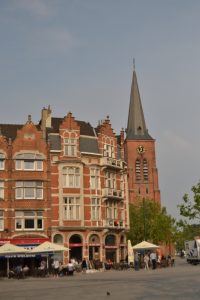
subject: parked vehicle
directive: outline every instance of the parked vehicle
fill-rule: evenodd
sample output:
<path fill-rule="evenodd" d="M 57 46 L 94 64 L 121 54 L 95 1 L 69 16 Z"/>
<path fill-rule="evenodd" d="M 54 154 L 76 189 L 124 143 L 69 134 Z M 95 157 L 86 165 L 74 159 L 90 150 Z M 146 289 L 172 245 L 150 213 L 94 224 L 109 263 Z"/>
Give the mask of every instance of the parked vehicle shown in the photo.
<path fill-rule="evenodd" d="M 187 262 L 192 264 L 196 264 L 200 263 L 200 239 L 196 239 L 189 241 L 185 241 L 185 246 L 186 258 Z"/>

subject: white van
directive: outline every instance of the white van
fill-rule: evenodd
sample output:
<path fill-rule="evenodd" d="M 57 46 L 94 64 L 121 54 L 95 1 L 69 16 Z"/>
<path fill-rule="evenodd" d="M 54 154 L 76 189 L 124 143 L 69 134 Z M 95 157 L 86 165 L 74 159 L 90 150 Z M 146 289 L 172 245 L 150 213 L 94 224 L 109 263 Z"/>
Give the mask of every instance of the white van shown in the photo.
<path fill-rule="evenodd" d="M 200 239 L 196 239 L 189 241 L 185 241 L 185 246 L 186 258 L 187 262 L 191 263 L 192 264 L 196 264 L 200 263 Z"/>

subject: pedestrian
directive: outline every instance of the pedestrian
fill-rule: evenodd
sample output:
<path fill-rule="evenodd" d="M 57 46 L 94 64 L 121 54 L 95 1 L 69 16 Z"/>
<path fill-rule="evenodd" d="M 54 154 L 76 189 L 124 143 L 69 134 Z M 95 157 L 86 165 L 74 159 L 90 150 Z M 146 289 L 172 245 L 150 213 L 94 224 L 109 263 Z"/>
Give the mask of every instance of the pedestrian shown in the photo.
<path fill-rule="evenodd" d="M 157 253 L 153 252 L 150 254 L 150 258 L 152 265 L 152 269 L 156 269 L 156 254 Z"/>
<path fill-rule="evenodd" d="M 60 266 L 58 258 L 57 260 L 56 258 L 53 262 L 54 276 L 54 277 L 58 277 L 59 273 L 59 266 Z"/>
<path fill-rule="evenodd" d="M 135 271 L 139 271 L 139 255 L 137 251 L 136 251 L 134 255 L 134 265 Z"/>
<path fill-rule="evenodd" d="M 82 270 L 83 271 L 81 272 L 86 273 L 87 267 L 87 263 L 85 258 L 84 257 L 81 264 Z"/>
<path fill-rule="evenodd" d="M 150 259 L 148 254 L 146 253 L 144 257 L 144 264 L 145 270 L 149 270 L 149 261 Z"/>

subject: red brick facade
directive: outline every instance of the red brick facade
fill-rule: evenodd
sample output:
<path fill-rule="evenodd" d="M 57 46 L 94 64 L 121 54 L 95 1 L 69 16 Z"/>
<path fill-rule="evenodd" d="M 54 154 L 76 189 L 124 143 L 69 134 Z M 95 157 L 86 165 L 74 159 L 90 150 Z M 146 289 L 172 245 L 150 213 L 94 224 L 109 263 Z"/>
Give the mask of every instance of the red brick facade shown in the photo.
<path fill-rule="evenodd" d="M 70 112 L 63 118 L 52 118 L 50 107 L 42 109 L 41 122 L 37 125 L 33 124 L 30 117 L 25 125 L 0 125 L 0 243 L 10 241 L 20 245 L 26 243 L 31 246 L 47 240 L 67 246 L 70 250 L 65 257 L 65 261 L 74 258 L 80 260 L 84 257 L 90 260 L 97 260 L 104 261 L 108 259 L 118 262 L 126 258 L 127 252 L 126 234 L 129 229 L 129 197 L 132 203 L 139 197 L 153 199 L 160 202 L 155 152 L 155 141 L 147 132 L 139 96 L 135 73 L 134 73 L 131 93 L 131 97 L 126 138 L 123 129 L 119 136 L 115 136 L 108 116 L 96 129 L 86 122 L 76 120 Z"/>

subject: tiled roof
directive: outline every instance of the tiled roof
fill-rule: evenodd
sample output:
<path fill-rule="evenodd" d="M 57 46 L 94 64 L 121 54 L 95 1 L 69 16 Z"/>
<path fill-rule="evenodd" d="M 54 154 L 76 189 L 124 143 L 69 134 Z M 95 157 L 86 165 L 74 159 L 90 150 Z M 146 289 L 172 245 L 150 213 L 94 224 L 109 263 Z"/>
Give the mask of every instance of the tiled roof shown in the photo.
<path fill-rule="evenodd" d="M 12 138 L 10 139 L 14 140 L 17 134 L 17 130 L 21 129 L 24 125 L 14 124 L 15 125 L 11 124 L 0 124 L 1 134 L 7 138 L 7 139 Z"/>
<path fill-rule="evenodd" d="M 94 130 L 90 123 L 82 121 L 80 121 L 76 120 L 76 121 L 80 127 L 80 135 L 95 136 Z M 63 118 L 54 118 L 53 116 L 52 121 L 52 127 L 48 129 L 49 132 L 54 133 L 58 133 L 59 131 L 60 124 L 63 122 Z"/>

